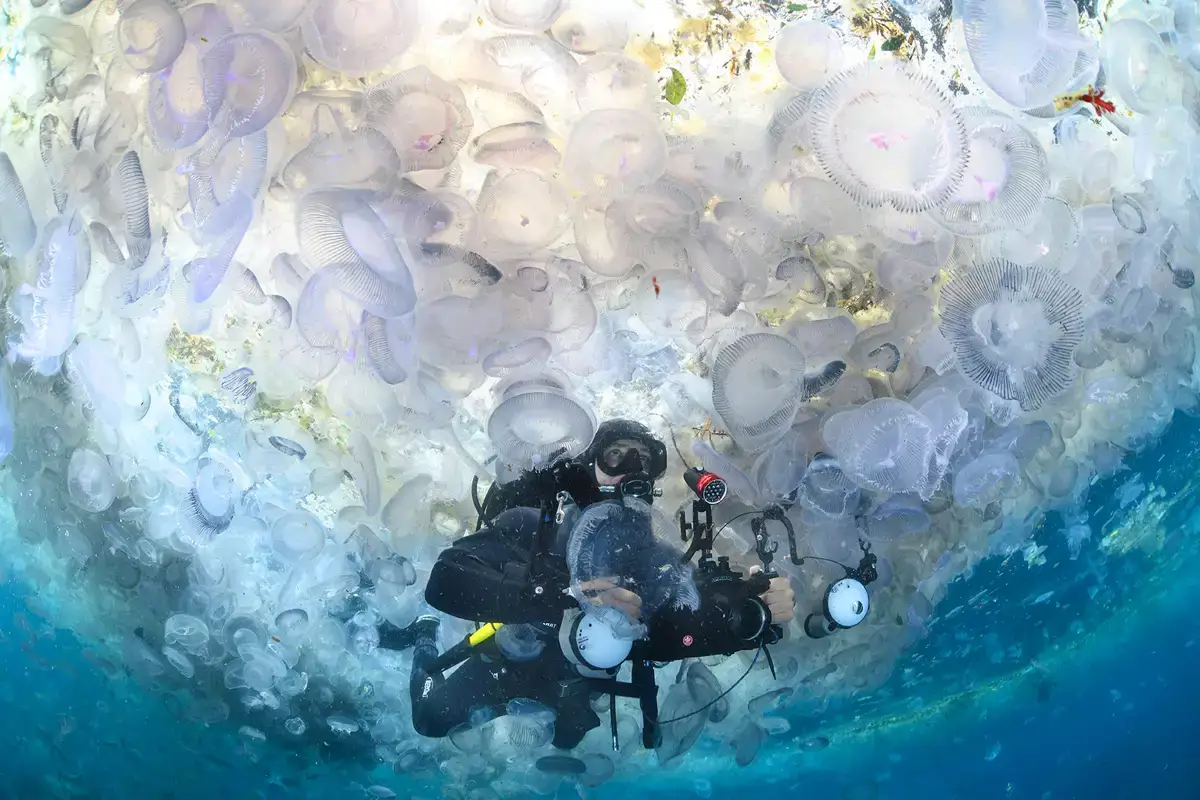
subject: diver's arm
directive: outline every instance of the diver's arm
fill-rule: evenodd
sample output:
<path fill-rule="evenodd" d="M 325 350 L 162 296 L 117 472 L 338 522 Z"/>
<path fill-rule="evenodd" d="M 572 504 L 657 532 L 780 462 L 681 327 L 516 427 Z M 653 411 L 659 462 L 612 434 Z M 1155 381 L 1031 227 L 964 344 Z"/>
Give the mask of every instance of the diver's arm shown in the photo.
<path fill-rule="evenodd" d="M 427 602 L 438 610 L 459 618 L 483 622 L 515 623 L 542 622 L 556 623 L 561 619 L 562 607 L 554 598 L 535 599 L 530 591 L 529 572 L 529 552 L 518 544 L 523 534 L 532 534 L 520 526 L 515 530 L 501 526 L 502 516 L 493 527 L 486 527 L 457 541 L 454 545 L 441 553 L 433 568 L 425 592 Z"/>

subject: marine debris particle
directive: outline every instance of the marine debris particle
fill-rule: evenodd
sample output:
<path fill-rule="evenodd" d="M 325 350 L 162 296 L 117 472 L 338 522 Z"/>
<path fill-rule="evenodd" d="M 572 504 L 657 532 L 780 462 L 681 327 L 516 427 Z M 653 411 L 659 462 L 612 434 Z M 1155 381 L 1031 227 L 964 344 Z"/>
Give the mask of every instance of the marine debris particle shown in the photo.
<path fill-rule="evenodd" d="M 208 337 L 187 334 L 177 325 L 173 325 L 166 341 L 167 353 L 170 359 L 188 367 L 194 371 L 218 375 L 224 372 L 223 362 L 217 353 L 213 340 Z"/>

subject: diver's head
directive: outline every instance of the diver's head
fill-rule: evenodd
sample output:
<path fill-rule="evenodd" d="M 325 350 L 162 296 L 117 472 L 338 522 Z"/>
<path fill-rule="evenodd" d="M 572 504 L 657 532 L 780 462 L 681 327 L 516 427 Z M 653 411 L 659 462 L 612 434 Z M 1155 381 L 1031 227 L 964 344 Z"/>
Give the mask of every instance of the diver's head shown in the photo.
<path fill-rule="evenodd" d="M 666 447 L 644 426 L 634 420 L 608 420 L 600 425 L 590 446 L 581 456 L 582 461 L 592 464 L 597 483 L 603 494 L 617 493 L 634 495 L 650 502 L 653 495 L 653 483 L 666 472 Z"/>

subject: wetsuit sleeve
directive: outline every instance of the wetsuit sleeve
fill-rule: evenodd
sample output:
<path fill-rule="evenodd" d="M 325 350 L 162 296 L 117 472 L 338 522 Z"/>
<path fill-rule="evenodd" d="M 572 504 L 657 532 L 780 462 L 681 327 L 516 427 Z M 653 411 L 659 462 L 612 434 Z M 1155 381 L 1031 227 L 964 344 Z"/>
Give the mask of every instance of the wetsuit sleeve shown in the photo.
<path fill-rule="evenodd" d="M 506 511 L 489 526 L 456 541 L 453 546 L 442 552 L 432 570 L 425 594 L 427 602 L 440 611 L 463 619 L 510 624 L 534 622 L 558 623 L 561 619 L 562 607 L 559 602 L 535 600 L 529 590 L 530 546 L 536 533 L 537 513 L 521 515 Z"/>

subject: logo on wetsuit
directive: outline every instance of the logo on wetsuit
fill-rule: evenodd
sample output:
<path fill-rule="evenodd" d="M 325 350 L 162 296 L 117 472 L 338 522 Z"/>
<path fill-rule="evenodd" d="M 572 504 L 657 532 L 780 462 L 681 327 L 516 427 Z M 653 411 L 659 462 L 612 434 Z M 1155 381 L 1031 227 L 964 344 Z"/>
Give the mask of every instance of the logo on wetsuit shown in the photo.
<path fill-rule="evenodd" d="M 686 647 L 690 647 L 694 642 L 694 638 L 691 634 L 686 634 L 682 639 L 682 644 Z"/>

